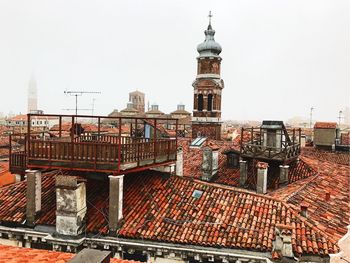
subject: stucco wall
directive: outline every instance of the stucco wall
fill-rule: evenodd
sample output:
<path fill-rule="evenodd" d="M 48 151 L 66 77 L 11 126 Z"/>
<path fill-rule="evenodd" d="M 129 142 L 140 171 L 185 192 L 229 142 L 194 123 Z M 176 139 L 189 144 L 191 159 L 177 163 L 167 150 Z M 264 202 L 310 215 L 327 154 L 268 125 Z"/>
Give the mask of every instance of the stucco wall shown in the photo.
<path fill-rule="evenodd" d="M 336 134 L 336 130 L 334 129 L 315 129 L 314 132 L 314 145 L 327 146 L 331 146 L 336 143 L 335 142 Z"/>

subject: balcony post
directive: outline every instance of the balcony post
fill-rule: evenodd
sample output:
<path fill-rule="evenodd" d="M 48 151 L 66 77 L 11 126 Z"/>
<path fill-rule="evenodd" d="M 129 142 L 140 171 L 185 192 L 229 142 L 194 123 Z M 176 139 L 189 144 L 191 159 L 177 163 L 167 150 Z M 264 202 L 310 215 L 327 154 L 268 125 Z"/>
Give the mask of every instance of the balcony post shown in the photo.
<path fill-rule="evenodd" d="M 153 137 L 154 143 L 153 141 L 154 147 L 154 164 L 156 161 L 157 154 L 157 150 L 156 145 L 157 147 L 156 141 L 157 135 L 156 137 L 157 133 L 157 119 L 154 119 L 154 130 Z"/>
<path fill-rule="evenodd" d="M 28 140 L 28 144 L 27 159 L 29 163 L 30 151 L 30 141 L 31 135 L 30 137 L 31 125 L 31 117 L 29 113 L 27 116 L 27 132 Z"/>
<path fill-rule="evenodd" d="M 62 134 L 62 116 L 59 116 L 59 138 L 61 138 Z"/>
<path fill-rule="evenodd" d="M 118 172 L 120 172 L 121 156 L 121 125 L 122 125 L 121 121 L 121 117 L 119 117 L 118 120 L 119 127 L 118 142 Z"/>

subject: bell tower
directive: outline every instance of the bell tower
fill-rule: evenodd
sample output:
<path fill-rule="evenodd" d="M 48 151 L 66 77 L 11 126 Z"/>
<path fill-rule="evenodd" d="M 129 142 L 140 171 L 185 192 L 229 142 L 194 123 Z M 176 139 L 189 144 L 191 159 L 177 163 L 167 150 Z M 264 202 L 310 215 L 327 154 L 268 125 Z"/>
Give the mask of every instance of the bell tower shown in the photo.
<path fill-rule="evenodd" d="M 222 50 L 221 45 L 214 40 L 215 31 L 212 29 L 211 22 L 211 11 L 209 14 L 209 24 L 207 28 L 204 32 L 206 40 L 197 46 L 197 50 L 199 54 L 197 58 L 197 75 L 195 80 L 192 85 L 194 89 L 194 99 L 192 125 L 192 138 L 201 137 L 205 137 L 213 139 L 220 140 L 221 136 L 221 100 L 222 90 L 224 87 L 224 83 L 220 76 L 221 62 L 222 59 L 219 55 Z"/>

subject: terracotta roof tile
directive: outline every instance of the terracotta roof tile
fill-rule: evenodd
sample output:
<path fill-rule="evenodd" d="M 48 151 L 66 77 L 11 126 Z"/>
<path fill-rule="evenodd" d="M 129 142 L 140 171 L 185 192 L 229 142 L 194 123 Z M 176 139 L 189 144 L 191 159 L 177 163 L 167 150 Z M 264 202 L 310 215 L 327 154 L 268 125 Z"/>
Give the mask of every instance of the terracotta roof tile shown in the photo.
<path fill-rule="evenodd" d="M 272 245 L 274 238 L 274 227 L 278 222 L 293 227 L 293 252 L 311 253 L 334 253 L 338 249 L 334 241 L 296 213 L 287 205 L 280 201 L 256 194 L 215 186 L 195 180 L 173 176 L 167 179 L 161 173 L 150 172 L 146 173 L 130 174 L 125 177 L 124 191 L 124 223 L 119 233 L 120 237 L 186 244 L 232 248 L 253 249 L 259 251 L 272 251 Z M 107 222 L 108 206 L 108 182 L 94 181 L 88 181 L 87 194 L 88 205 L 87 224 L 88 232 L 104 234 L 108 232 Z M 0 189 L 0 201 L 2 205 L 0 209 L 0 221 L 23 222 L 25 215 L 25 181 Z M 50 174 L 43 176 L 43 197 L 45 201 L 38 223 L 51 225 L 55 224 L 55 202 L 54 177 Z M 202 196 L 197 199 L 192 196 L 194 189 L 203 191 Z M 317 244 L 316 240 L 322 240 Z"/>
<path fill-rule="evenodd" d="M 335 122 L 316 122 L 314 126 L 315 129 L 336 129 L 337 127 L 337 123 Z"/>

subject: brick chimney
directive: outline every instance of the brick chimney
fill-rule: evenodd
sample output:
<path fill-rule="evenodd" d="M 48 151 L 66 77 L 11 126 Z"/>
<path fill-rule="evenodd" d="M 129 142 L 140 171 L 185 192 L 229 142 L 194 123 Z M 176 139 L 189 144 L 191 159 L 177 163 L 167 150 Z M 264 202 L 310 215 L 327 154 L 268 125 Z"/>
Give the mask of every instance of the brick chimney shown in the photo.
<path fill-rule="evenodd" d="M 240 176 L 239 183 L 241 187 L 244 187 L 247 179 L 247 161 L 245 161 L 241 160 L 240 163 Z"/>
<path fill-rule="evenodd" d="M 123 217 L 123 179 L 124 175 L 117 175 L 119 176 L 110 175 L 109 178 L 109 231 L 111 235 L 114 235 L 117 231 L 119 227 L 119 223 L 120 221 Z"/>
<path fill-rule="evenodd" d="M 262 162 L 258 162 L 256 168 L 257 166 L 257 193 L 266 194 L 267 192 L 267 179 L 268 163 Z"/>
<path fill-rule="evenodd" d="M 208 146 L 203 149 L 203 155 L 201 168 L 202 172 L 201 180 L 209 181 L 217 174 L 218 168 L 218 160 L 219 148 L 215 145 L 211 145 L 209 148 Z"/>
<path fill-rule="evenodd" d="M 74 176 L 57 175 L 56 178 L 56 231 L 58 234 L 75 236 L 81 234 L 85 228 L 86 214 L 87 209 L 86 204 L 86 189 L 85 180 L 79 178 Z"/>
<path fill-rule="evenodd" d="M 177 151 L 176 168 L 176 175 L 181 176 L 183 176 L 183 151 L 182 147 L 178 147 Z"/>
<path fill-rule="evenodd" d="M 27 181 L 26 197 L 27 201 L 26 206 L 26 224 L 29 226 L 34 226 L 35 224 L 36 217 L 37 213 L 41 210 L 41 171 L 37 170 L 26 170 L 25 173 L 26 173 Z"/>
<path fill-rule="evenodd" d="M 279 167 L 280 171 L 279 182 L 281 184 L 286 184 L 288 183 L 289 167 L 288 165 L 280 165 Z"/>
<path fill-rule="evenodd" d="M 276 252 L 280 254 L 284 257 L 288 257 L 290 258 L 294 257 L 292 245 L 292 232 L 293 228 L 290 226 L 282 224 L 276 224 L 275 229 L 275 236 L 276 234 L 275 240 L 273 246 L 273 252 Z"/>

